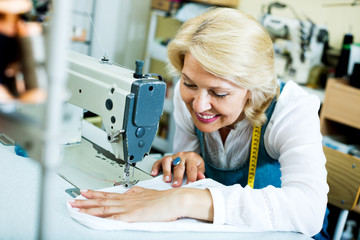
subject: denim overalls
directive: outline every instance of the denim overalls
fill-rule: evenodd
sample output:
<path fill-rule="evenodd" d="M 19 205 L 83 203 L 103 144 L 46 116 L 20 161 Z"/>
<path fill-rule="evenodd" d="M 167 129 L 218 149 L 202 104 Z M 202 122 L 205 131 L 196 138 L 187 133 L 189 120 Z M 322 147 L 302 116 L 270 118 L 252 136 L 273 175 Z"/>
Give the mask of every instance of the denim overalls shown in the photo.
<path fill-rule="evenodd" d="M 264 135 L 269 121 L 275 108 L 276 103 L 276 99 L 275 97 L 265 112 L 267 120 L 262 127 L 261 130 L 260 140 L 257 164 L 255 175 L 254 189 L 260 189 L 270 185 L 279 188 L 281 187 L 281 181 L 280 179 L 281 175 L 279 161 L 270 157 L 266 150 L 264 142 Z M 239 184 L 243 187 L 247 186 L 248 177 L 250 156 L 248 156 L 247 160 L 242 166 L 232 169 L 222 169 L 214 166 L 206 160 L 206 153 L 204 139 L 204 133 L 199 130 L 195 127 L 196 134 L 200 142 L 201 155 L 205 162 L 205 176 L 228 186 L 230 185 Z M 313 237 L 316 239 L 330 239 L 326 231 L 327 225 L 328 208 L 325 215 L 323 227 L 320 233 Z M 280 94 L 285 84 L 286 83 L 280 82 Z"/>

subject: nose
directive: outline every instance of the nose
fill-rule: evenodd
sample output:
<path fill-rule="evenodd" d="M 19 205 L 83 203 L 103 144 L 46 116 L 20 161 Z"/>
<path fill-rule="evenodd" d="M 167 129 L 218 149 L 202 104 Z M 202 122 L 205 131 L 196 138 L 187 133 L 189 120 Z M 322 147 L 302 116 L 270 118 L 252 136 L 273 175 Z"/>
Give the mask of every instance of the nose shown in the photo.
<path fill-rule="evenodd" d="M 207 93 L 206 91 L 199 91 L 195 94 L 194 99 L 192 104 L 194 111 L 201 113 L 207 111 L 211 109 L 211 104 L 210 97 Z"/>

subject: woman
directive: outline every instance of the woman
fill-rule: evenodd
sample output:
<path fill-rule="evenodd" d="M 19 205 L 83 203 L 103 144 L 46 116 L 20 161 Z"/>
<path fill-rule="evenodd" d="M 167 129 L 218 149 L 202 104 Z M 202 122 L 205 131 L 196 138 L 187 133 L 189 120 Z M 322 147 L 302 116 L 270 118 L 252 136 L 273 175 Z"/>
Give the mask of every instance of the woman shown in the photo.
<path fill-rule="evenodd" d="M 0 104 L 9 103 L 18 100 L 24 103 L 43 103 L 46 98 L 46 90 L 45 92 L 46 80 L 43 76 L 42 55 L 42 28 L 40 24 L 35 22 L 25 22 L 21 15 L 29 12 L 32 8 L 32 2 L 29 0 L 1 0 L 0 3 Z M 36 38 L 37 44 L 32 43 Z M 19 76 L 21 72 L 22 77 Z"/>
<path fill-rule="evenodd" d="M 176 188 L 166 191 L 155 191 L 134 187 L 124 194 L 112 194 L 89 191 L 82 191 L 82 195 L 90 200 L 76 201 L 70 204 L 86 213 L 126 221 L 169 221 L 185 216 L 209 221 L 215 224 L 229 224 L 253 231 L 296 231 L 312 236 L 320 231 L 323 221 L 326 207 L 328 187 L 326 181 L 325 157 L 322 148 L 318 116 L 319 100 L 314 96 L 310 96 L 293 82 L 278 84 L 274 70 L 274 55 L 272 42 L 266 31 L 251 17 L 237 10 L 222 8 L 217 8 L 184 23 L 176 37 L 168 46 L 169 59 L 176 72 L 181 73 L 181 78 L 175 89 L 174 97 L 176 129 L 174 144 L 174 155 L 165 157 L 154 164 L 152 171 L 153 176 L 157 175 L 162 168 L 165 182 L 171 182 L 174 187 L 180 187 L 185 174 L 189 183 L 208 176 L 228 186 L 220 188 L 212 188 L 204 190 L 183 188 Z M 252 139 L 260 143 L 259 147 L 251 145 Z M 178 161 L 180 156 L 180 163 L 172 167 L 174 160 Z M 251 159 L 257 159 L 256 170 Z M 254 185 L 254 189 L 248 186 Z"/>

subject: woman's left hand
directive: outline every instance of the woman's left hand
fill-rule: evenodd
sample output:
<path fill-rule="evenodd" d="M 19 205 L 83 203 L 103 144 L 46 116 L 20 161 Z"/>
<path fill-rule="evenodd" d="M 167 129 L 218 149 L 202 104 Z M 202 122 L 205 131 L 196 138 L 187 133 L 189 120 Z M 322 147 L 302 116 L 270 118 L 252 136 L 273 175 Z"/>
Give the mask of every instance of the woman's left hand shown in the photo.
<path fill-rule="evenodd" d="M 88 199 L 83 200 L 77 199 L 69 201 L 69 204 L 80 212 L 100 217 L 129 222 L 161 222 L 172 221 L 182 217 L 187 217 L 209 221 L 212 221 L 214 215 L 212 198 L 209 190 L 205 189 L 183 188 L 175 188 L 163 191 L 160 191 L 138 187 L 133 187 L 123 194 L 117 193 L 112 193 L 88 190 L 82 190 L 81 195 Z"/>
<path fill-rule="evenodd" d="M 181 198 L 178 197 L 179 189 L 172 189 L 164 191 L 160 191 L 138 187 L 133 187 L 123 194 L 86 190 L 80 192 L 87 200 L 80 200 L 68 201 L 73 208 L 77 208 L 81 212 L 95 216 L 128 222 L 149 221 L 170 221 L 175 220 L 182 216 L 181 211 Z"/>

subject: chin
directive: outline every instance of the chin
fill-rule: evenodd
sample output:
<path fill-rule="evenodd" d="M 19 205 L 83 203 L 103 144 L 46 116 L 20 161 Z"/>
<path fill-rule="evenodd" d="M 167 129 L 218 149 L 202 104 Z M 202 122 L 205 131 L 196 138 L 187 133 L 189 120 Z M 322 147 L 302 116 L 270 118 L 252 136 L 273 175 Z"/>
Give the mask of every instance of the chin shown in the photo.
<path fill-rule="evenodd" d="M 214 125 L 216 124 L 209 123 L 205 124 L 206 123 L 202 123 L 197 120 L 195 120 L 194 123 L 196 127 L 197 128 L 202 132 L 207 133 L 211 133 L 216 131 L 220 129 Z"/>

